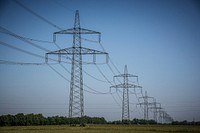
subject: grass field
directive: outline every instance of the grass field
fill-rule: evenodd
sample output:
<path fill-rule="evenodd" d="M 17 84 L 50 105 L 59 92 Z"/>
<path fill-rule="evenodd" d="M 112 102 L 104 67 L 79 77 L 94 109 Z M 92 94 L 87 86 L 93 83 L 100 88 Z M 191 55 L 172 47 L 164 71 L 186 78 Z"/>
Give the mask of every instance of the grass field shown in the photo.
<path fill-rule="evenodd" d="M 60 126 L 28 126 L 8 127 L 0 127 L 0 133 L 169 133 L 167 132 L 174 133 L 200 133 L 200 126 L 184 126 L 178 125 L 180 126 L 164 125 L 132 125 L 128 126 L 118 125 L 88 125 L 85 127 L 80 127 Z"/>

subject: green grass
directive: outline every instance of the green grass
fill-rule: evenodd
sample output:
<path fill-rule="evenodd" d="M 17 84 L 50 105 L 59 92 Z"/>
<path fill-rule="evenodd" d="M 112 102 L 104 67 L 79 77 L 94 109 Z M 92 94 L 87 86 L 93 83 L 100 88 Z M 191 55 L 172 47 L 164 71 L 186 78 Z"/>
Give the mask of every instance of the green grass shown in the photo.
<path fill-rule="evenodd" d="M 80 127 L 60 126 L 28 126 L 8 127 L 0 127 L 0 133 L 200 133 L 200 126 L 186 126 L 161 125 L 130 125 L 126 126 L 120 125 L 88 125 L 85 127 Z"/>

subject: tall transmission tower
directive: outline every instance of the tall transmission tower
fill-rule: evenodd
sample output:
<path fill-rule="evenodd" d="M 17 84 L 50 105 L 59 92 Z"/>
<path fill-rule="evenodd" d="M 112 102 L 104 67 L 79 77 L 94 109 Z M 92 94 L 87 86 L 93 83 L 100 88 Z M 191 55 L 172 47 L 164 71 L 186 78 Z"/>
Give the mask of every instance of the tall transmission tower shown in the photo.
<path fill-rule="evenodd" d="M 158 116 L 157 113 L 158 115 L 158 110 L 162 109 L 161 106 L 161 104 L 157 102 L 156 101 L 155 97 L 154 100 L 152 103 L 148 103 L 153 106 L 147 108 L 152 109 L 153 109 L 153 117 L 156 122 L 158 122 L 158 118 L 157 120 Z"/>
<path fill-rule="evenodd" d="M 160 110 L 159 113 L 159 117 L 160 121 L 159 119 L 160 123 L 164 123 L 164 117 L 165 111 L 164 110 Z"/>
<path fill-rule="evenodd" d="M 128 78 L 130 77 L 134 77 L 138 78 L 138 76 L 130 74 L 128 74 L 127 66 L 125 64 L 124 73 L 125 74 L 122 74 L 114 76 L 114 78 L 117 78 L 122 77 L 123 79 L 123 83 L 116 85 L 110 87 L 110 88 L 114 88 L 118 89 L 119 88 L 123 88 L 123 94 L 122 109 L 122 122 L 127 121 L 125 120 L 130 120 L 129 104 L 129 88 L 141 88 L 143 87 L 134 84 L 130 84 Z"/>
<path fill-rule="evenodd" d="M 161 110 L 159 111 L 160 123 L 170 123 L 174 120 L 173 119 L 166 111 L 163 110 Z"/>
<path fill-rule="evenodd" d="M 81 34 L 97 34 L 99 37 L 99 43 L 100 41 L 100 37 L 101 33 L 96 31 L 81 28 L 80 23 L 79 12 L 77 9 L 75 15 L 74 27 L 66 30 L 62 30 L 57 32 L 54 32 L 54 41 L 56 41 L 56 35 L 59 34 L 72 34 L 73 36 L 73 46 L 69 48 L 62 49 L 55 51 L 53 51 L 46 53 L 46 63 L 48 60 L 48 55 L 52 54 L 54 55 L 58 55 L 58 59 L 60 63 L 61 61 L 61 57 L 64 55 L 69 55 L 73 56 L 69 59 L 71 59 L 72 66 L 71 64 L 71 75 L 69 103 L 69 117 L 83 117 L 84 115 L 84 107 L 83 88 L 83 83 L 82 64 L 83 64 L 82 57 L 84 55 L 93 55 L 93 61 L 92 63 L 96 64 L 96 55 L 99 54 L 105 54 L 107 57 L 108 53 L 99 51 L 92 49 L 82 47 L 81 40 Z"/>
<path fill-rule="evenodd" d="M 147 120 L 149 119 L 149 105 L 152 105 L 152 102 L 149 102 L 149 99 L 153 99 L 151 100 L 155 99 L 153 97 L 149 97 L 147 94 L 147 91 L 145 91 L 145 96 L 141 97 L 139 97 L 139 99 L 143 99 L 145 101 L 143 103 L 139 103 L 139 105 L 144 105 L 144 119 Z"/>
<path fill-rule="evenodd" d="M 158 114 L 157 118 L 157 122 L 162 123 L 162 111 L 163 107 L 162 109 L 160 102 L 158 105 L 159 105 L 157 108 L 157 114 Z"/>

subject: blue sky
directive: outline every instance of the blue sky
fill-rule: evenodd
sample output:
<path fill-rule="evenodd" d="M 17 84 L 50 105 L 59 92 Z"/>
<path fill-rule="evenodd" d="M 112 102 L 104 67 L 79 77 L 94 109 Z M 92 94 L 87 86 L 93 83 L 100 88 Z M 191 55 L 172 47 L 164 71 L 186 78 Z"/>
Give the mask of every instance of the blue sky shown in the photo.
<path fill-rule="evenodd" d="M 103 0 L 99 1 L 95 0 L 60 0 L 56 1 L 52 0 L 45 1 L 33 0 L 21 0 L 19 1 L 28 7 L 51 22 L 64 29 L 73 28 L 75 10 L 79 10 L 80 14 L 81 27 L 98 31 L 102 33 L 102 44 L 119 70 L 123 72 L 124 66 L 127 65 L 129 73 L 138 75 L 140 84 L 143 88 L 143 91 L 147 91 L 149 95 L 155 97 L 175 120 L 200 120 L 199 110 L 200 112 L 200 69 L 200 5 L 198 1 L 192 0 L 169 0 L 165 1 L 157 0 Z M 24 65 L 26 66 L 0 64 L 0 114 L 33 113 L 42 113 L 46 116 L 59 115 L 67 116 L 68 112 L 69 88 L 69 83 L 53 71 L 46 65 L 38 66 Z M 0 26 L 5 28 L 19 35 L 35 39 L 52 41 L 52 34 L 59 30 L 48 24 L 22 8 L 13 1 L 1 1 L 0 14 Z M 114 120 L 121 119 L 121 109 L 115 102 L 110 94 L 104 95 L 96 95 L 84 92 L 85 114 L 91 116 L 100 116 L 104 117 L 108 120 Z M 44 60 L 0 45 L 0 59 L 4 60 L 22 62 L 44 62 Z M 0 40 L 16 47 L 44 56 L 45 52 L 6 34 L 0 33 Z M 84 73 L 84 83 L 96 90 L 103 92 L 108 92 L 110 84 L 97 81 Z M 133 93 L 130 97 L 131 105 L 131 118 L 142 118 L 142 109 L 134 105 L 138 102 Z M 72 47 L 72 36 L 58 36 L 58 44 L 63 48 Z M 98 71 L 95 65 L 84 65 L 83 69 L 90 74 L 100 79 L 105 80 L 103 76 Z M 99 65 L 99 67 L 104 73 L 111 82 L 114 76 L 107 65 Z M 82 40 L 83 46 L 102 50 L 99 44 L 89 42 Z M 60 65 L 52 65 L 55 69 L 61 73 L 69 80 L 71 75 L 65 71 Z M 59 49 L 52 44 L 33 42 L 52 51 Z M 117 101 L 121 104 L 121 99 L 115 94 L 113 94 Z M 83 36 L 93 40 L 98 38 L 95 36 Z M 71 64 L 63 64 L 69 71 L 71 68 Z M 110 62 L 109 64 L 117 75 L 117 72 Z"/>

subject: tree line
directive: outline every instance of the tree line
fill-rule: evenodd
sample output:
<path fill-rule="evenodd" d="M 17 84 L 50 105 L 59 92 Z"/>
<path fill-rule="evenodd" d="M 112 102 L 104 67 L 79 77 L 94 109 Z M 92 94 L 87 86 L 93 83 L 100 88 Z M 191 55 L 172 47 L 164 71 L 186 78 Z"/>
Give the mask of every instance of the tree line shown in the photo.
<path fill-rule="evenodd" d="M 121 121 L 122 120 L 115 121 L 111 121 L 107 122 L 104 117 L 90 117 L 88 116 L 71 118 L 60 116 L 45 117 L 41 114 L 28 114 L 18 113 L 20 114 L 12 115 L 4 115 L 0 116 L 0 126 L 29 126 L 34 125 L 32 126 L 43 125 L 70 125 L 74 126 L 77 124 L 79 124 L 83 126 L 86 124 L 157 124 L 155 121 L 151 120 L 135 119 L 131 120 L 127 120 Z"/>
<path fill-rule="evenodd" d="M 128 120 L 120 121 L 122 120 L 115 121 L 111 121 L 107 122 L 103 117 L 92 117 L 86 116 L 82 117 L 70 118 L 62 116 L 59 116 L 45 117 L 41 114 L 28 114 L 18 113 L 20 114 L 12 115 L 1 115 L 0 118 L 0 126 L 29 126 L 34 125 L 32 126 L 43 125 L 69 125 L 74 126 L 78 124 L 79 124 L 82 126 L 84 126 L 86 124 L 157 124 L 156 121 L 152 120 L 136 119 L 136 118 L 132 120 Z M 196 122 L 189 122 L 185 120 L 186 121 L 174 121 L 171 123 L 168 124 L 177 125 L 200 125 L 200 121 Z"/>
<path fill-rule="evenodd" d="M 15 115 L 4 115 L 0 116 L 0 126 L 29 126 L 34 125 L 32 126 L 43 125 L 69 125 L 74 126 L 77 124 L 81 124 L 79 125 L 83 126 L 86 124 L 158 124 L 153 120 L 148 120 L 138 119 L 128 120 L 120 121 L 122 120 L 115 121 L 111 121 L 107 122 L 104 117 L 91 117 L 87 116 L 81 117 L 70 118 L 62 116 L 59 116 L 45 117 L 41 114 L 27 114 L 19 113 Z"/>
<path fill-rule="evenodd" d="M 122 120 L 124 121 L 119 120 L 115 121 L 107 122 L 107 124 L 149 124 L 154 125 L 152 124 L 157 124 L 157 122 L 153 120 L 149 120 L 139 119 L 134 118 L 133 120 Z"/>
<path fill-rule="evenodd" d="M 200 125 L 200 121 L 195 121 L 189 122 L 186 120 L 182 121 L 174 121 L 173 120 L 172 125 Z"/>
<path fill-rule="evenodd" d="M 43 125 L 70 125 L 83 124 L 87 123 L 88 124 L 105 124 L 108 122 L 102 117 L 90 117 L 86 116 L 82 117 L 71 118 L 60 116 L 45 117 L 41 114 L 28 114 L 18 113 L 20 114 L 12 115 L 4 115 L 0 116 L 0 126 L 20 126 Z"/>

